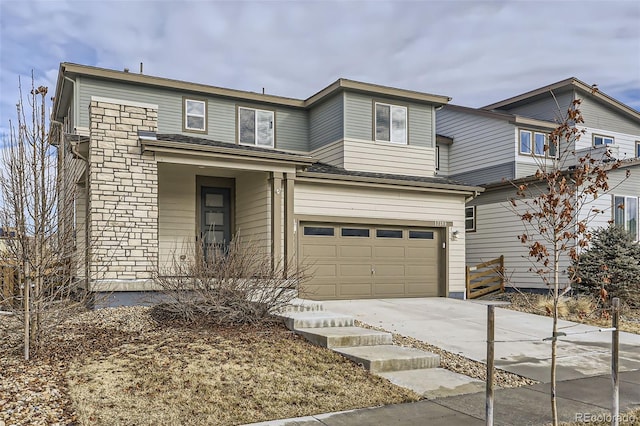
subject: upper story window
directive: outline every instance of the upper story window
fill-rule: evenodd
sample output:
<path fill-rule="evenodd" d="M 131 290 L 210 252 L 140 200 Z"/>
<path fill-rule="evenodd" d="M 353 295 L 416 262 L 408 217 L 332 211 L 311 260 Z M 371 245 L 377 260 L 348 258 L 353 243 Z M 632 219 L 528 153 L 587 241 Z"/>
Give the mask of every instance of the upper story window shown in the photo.
<path fill-rule="evenodd" d="M 402 106 L 393 105 L 375 102 L 375 140 L 403 144 L 407 144 L 407 108 Z"/>
<path fill-rule="evenodd" d="M 475 205 L 470 207 L 466 207 L 465 210 L 465 230 L 468 232 L 475 231 L 476 229 L 476 209 Z"/>
<path fill-rule="evenodd" d="M 238 137 L 241 144 L 253 145 L 267 147 L 274 147 L 274 112 L 265 110 L 240 107 L 238 109 Z"/>
<path fill-rule="evenodd" d="M 639 233 L 639 201 L 638 197 L 619 196 L 615 195 L 614 198 L 614 209 L 613 216 L 614 224 L 623 228 L 629 233 L 634 240 L 638 241 Z"/>
<path fill-rule="evenodd" d="M 525 154 L 544 157 L 544 156 L 555 157 L 556 153 L 555 145 L 549 144 L 547 134 L 529 130 L 519 130 L 519 139 L 520 153 Z M 548 154 L 545 151 L 545 146 L 549 145 Z"/>
<path fill-rule="evenodd" d="M 205 133 L 206 131 L 207 104 L 205 100 L 184 98 L 184 130 L 194 132 Z"/>
<path fill-rule="evenodd" d="M 614 139 L 615 138 L 606 136 L 598 135 L 593 135 L 593 146 L 596 147 L 604 146 L 613 144 L 614 143 Z"/>

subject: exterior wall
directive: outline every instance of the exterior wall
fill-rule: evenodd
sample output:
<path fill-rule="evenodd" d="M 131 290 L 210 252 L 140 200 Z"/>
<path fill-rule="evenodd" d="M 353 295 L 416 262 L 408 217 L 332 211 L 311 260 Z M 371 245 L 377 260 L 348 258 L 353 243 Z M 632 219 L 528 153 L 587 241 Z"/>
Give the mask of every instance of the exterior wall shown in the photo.
<path fill-rule="evenodd" d="M 435 149 L 383 142 L 370 142 L 350 140 L 344 140 L 344 168 L 348 170 L 381 173 L 432 177 L 435 173 Z"/>
<path fill-rule="evenodd" d="M 196 169 L 188 166 L 163 163 L 158 163 L 158 226 L 159 264 L 161 269 L 169 266 L 171 261 L 176 259 L 183 253 L 191 252 L 197 234 L 196 217 Z"/>
<path fill-rule="evenodd" d="M 488 196 L 482 195 L 468 205 L 476 205 L 476 230 L 472 232 L 466 232 L 466 261 L 468 266 L 474 265 L 488 261 L 504 255 L 505 271 L 508 281 L 507 285 L 522 288 L 547 288 L 540 276 L 528 270 L 534 265 L 528 256 L 528 249 L 518 238 L 525 230 L 523 223 L 512 209 L 511 204 L 506 200 L 514 195 L 511 189 L 502 191 L 493 191 Z M 565 271 L 569 264 L 568 259 L 563 259 L 561 263 L 561 271 Z M 561 280 L 567 281 L 567 275 L 563 272 L 561 276 Z"/>
<path fill-rule="evenodd" d="M 363 140 L 369 141 L 374 140 L 373 129 L 374 102 L 378 101 L 407 107 L 408 119 L 408 145 L 427 147 L 435 147 L 434 109 L 432 106 L 410 102 L 386 99 L 352 92 L 344 92 L 344 100 L 344 137 L 348 139 Z"/>
<path fill-rule="evenodd" d="M 513 167 L 507 165 L 514 162 L 517 145 L 514 135 L 514 126 L 505 120 L 492 118 L 453 110 L 445 107 L 437 112 L 436 121 L 438 133 L 454 139 L 449 151 L 449 173 L 451 177 L 464 176 L 465 181 L 475 184 L 482 184 L 501 181 L 503 178 L 512 179 L 514 174 L 505 175 L 506 172 L 513 172 Z"/>
<path fill-rule="evenodd" d="M 634 134 L 623 133 L 595 127 L 580 126 L 579 128 L 585 131 L 576 144 L 576 149 L 578 150 L 589 149 L 593 147 L 593 135 L 608 136 L 614 138 L 614 144 L 610 146 L 612 152 L 617 159 L 626 159 L 635 158 L 635 146 L 637 141 L 640 141 L 640 129 Z"/>
<path fill-rule="evenodd" d="M 345 162 L 344 147 L 345 141 L 341 140 L 330 144 L 311 152 L 311 155 L 315 158 L 320 162 L 328 164 L 333 166 L 340 167 L 344 167 Z"/>
<path fill-rule="evenodd" d="M 319 105 L 313 107 L 309 112 L 309 150 L 313 151 L 344 138 L 344 94 L 338 94 L 323 102 Z"/>
<path fill-rule="evenodd" d="M 371 219 L 371 223 L 375 224 L 377 219 L 392 219 L 453 222 L 452 230 L 464 230 L 464 197 L 459 195 L 429 194 L 411 191 L 400 191 L 396 189 L 364 188 L 302 182 L 296 182 L 295 215 L 320 215 L 330 220 L 337 217 L 347 217 Z M 465 292 L 465 238 L 458 237 L 457 241 L 448 237 L 448 268 L 449 292 Z"/>
<path fill-rule="evenodd" d="M 89 187 L 90 270 L 93 290 L 100 290 L 104 284 L 111 290 L 138 290 L 137 285 L 144 283 L 149 279 L 158 255 L 158 239 L 157 164 L 153 153 L 142 153 L 137 130 L 157 131 L 157 107 L 153 105 L 132 103 L 124 101 L 95 98 L 91 100 L 91 145 L 89 159 L 90 182 Z"/>
<path fill-rule="evenodd" d="M 614 111 L 614 110 L 587 96 L 580 96 L 582 103 L 580 107 L 586 126 L 597 129 L 601 129 L 606 132 L 616 132 L 636 135 L 640 135 L 640 123 Z"/>
<path fill-rule="evenodd" d="M 79 76 L 76 82 L 78 93 L 79 109 L 78 126 L 89 127 L 89 116 L 83 112 L 88 110 L 91 96 L 98 96 L 121 99 L 135 102 L 152 103 L 158 105 L 158 133 L 181 134 L 211 139 L 222 142 L 236 144 L 237 113 L 236 106 L 243 106 L 275 110 L 275 149 L 295 151 L 308 151 L 308 121 L 307 112 L 301 109 L 280 107 L 250 103 L 217 97 L 209 97 L 156 87 L 154 88 L 118 82 L 106 81 Z M 203 98 L 207 100 L 207 134 L 183 132 L 183 96 L 191 96 L 198 99 Z"/>
<path fill-rule="evenodd" d="M 438 144 L 439 152 L 439 168 L 436 172 L 437 175 L 444 176 L 450 176 L 450 145 L 444 144 Z"/>
<path fill-rule="evenodd" d="M 259 243 L 267 248 L 270 246 L 271 236 L 270 191 L 268 179 L 268 173 L 259 173 L 244 173 L 236 178 L 236 200 L 235 204 L 236 218 L 235 226 L 236 230 L 242 237 Z"/>
<path fill-rule="evenodd" d="M 561 117 L 565 115 L 575 96 L 573 90 L 555 93 L 555 98 L 550 94 L 534 101 L 530 101 L 523 105 L 509 108 L 500 108 L 500 110 L 510 113 L 536 119 L 548 121 L 556 121 Z"/>

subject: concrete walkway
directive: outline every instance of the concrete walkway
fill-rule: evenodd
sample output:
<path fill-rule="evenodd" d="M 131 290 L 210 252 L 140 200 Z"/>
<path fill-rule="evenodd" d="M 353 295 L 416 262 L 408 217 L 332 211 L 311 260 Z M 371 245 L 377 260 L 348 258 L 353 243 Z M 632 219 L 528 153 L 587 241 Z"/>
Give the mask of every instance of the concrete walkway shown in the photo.
<path fill-rule="evenodd" d="M 391 299 L 323 301 L 324 310 L 350 315 L 365 323 L 420 340 L 477 361 L 486 362 L 486 326 L 487 312 L 486 303 L 443 298 L 419 298 L 415 299 Z M 551 343 L 543 340 L 551 335 L 552 318 L 497 308 L 495 318 L 495 364 L 498 368 L 543 382 L 549 382 Z M 560 320 L 560 330 L 568 335 L 560 339 L 558 346 L 558 380 L 576 379 L 610 373 L 611 332 L 598 332 L 599 328 Z M 640 370 L 640 335 L 620 332 L 620 371 Z"/>
<path fill-rule="evenodd" d="M 330 413 L 293 419 L 279 420 L 253 424 L 253 426 L 345 426 L 378 425 L 416 426 L 431 425 L 485 425 L 485 394 L 481 392 L 432 400 L 423 400 L 415 403 L 391 405 L 337 413 Z M 611 381 L 608 376 L 597 376 L 565 381 L 558 383 L 558 405 L 560 421 L 573 421 L 577 420 L 589 422 L 598 419 L 610 420 Z M 549 387 L 546 383 L 514 389 L 499 390 L 495 392 L 494 407 L 494 425 L 542 425 L 551 423 Z M 622 412 L 640 405 L 640 371 L 620 373 L 620 406 Z M 622 417 L 620 424 L 632 424 L 634 419 Z"/>

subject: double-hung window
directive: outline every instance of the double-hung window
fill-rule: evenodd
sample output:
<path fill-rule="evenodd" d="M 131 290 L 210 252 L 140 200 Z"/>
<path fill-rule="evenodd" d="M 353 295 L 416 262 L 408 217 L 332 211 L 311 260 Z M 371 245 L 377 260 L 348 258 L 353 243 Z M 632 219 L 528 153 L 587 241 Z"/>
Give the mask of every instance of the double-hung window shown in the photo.
<path fill-rule="evenodd" d="M 549 144 L 548 140 L 548 136 L 544 133 L 527 130 L 520 130 L 519 135 L 519 139 L 520 153 L 523 154 L 533 155 L 542 157 L 546 156 L 555 157 L 555 147 L 548 146 L 547 152 L 545 152 L 545 146 Z"/>
<path fill-rule="evenodd" d="M 407 144 L 407 107 L 380 103 L 375 102 L 375 140 L 380 141 L 391 142 L 401 144 Z"/>
<path fill-rule="evenodd" d="M 206 128 L 207 104 L 205 100 L 197 99 L 192 99 L 184 98 L 184 130 L 201 133 L 205 133 L 207 130 Z"/>
<path fill-rule="evenodd" d="M 470 207 L 466 207 L 465 210 L 465 230 L 468 232 L 477 230 L 476 229 L 476 209 L 475 205 Z"/>
<path fill-rule="evenodd" d="M 614 198 L 614 209 L 613 216 L 614 224 L 623 228 L 629 233 L 634 240 L 638 241 L 639 233 L 638 225 L 639 211 L 639 202 L 638 197 L 620 196 L 616 195 Z"/>
<path fill-rule="evenodd" d="M 274 147 L 274 112 L 265 110 L 240 107 L 238 109 L 238 133 L 239 143 L 243 144 L 260 146 L 265 147 Z"/>
<path fill-rule="evenodd" d="M 598 135 L 593 135 L 593 146 L 596 147 L 604 146 L 613 144 L 614 143 L 614 139 L 615 138 L 606 136 Z"/>

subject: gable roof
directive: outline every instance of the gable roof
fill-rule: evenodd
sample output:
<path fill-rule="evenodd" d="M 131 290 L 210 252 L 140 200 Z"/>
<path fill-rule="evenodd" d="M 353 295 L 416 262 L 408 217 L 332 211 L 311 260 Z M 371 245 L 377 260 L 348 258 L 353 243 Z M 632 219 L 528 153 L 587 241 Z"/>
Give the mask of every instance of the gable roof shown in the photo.
<path fill-rule="evenodd" d="M 506 121 L 515 125 L 534 127 L 551 130 L 556 128 L 558 124 L 555 122 L 531 118 L 516 114 L 509 113 L 504 111 L 489 110 L 482 108 L 477 108 L 467 107 L 453 104 L 449 104 L 443 107 L 443 110 L 447 110 L 465 113 L 490 118 L 502 120 Z"/>
<path fill-rule="evenodd" d="M 591 96 L 605 104 L 636 120 L 640 120 L 640 112 L 597 89 L 595 85 L 589 85 L 574 77 L 569 78 L 531 91 L 482 107 L 481 109 L 486 110 L 494 110 L 515 107 L 530 102 L 548 95 L 550 91 L 561 92 L 573 89 L 577 90 L 584 94 Z"/>

